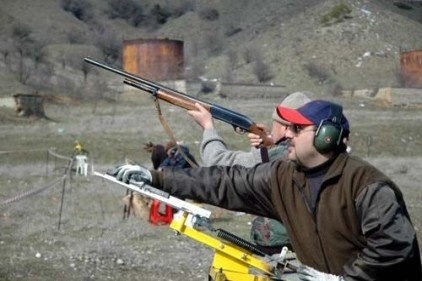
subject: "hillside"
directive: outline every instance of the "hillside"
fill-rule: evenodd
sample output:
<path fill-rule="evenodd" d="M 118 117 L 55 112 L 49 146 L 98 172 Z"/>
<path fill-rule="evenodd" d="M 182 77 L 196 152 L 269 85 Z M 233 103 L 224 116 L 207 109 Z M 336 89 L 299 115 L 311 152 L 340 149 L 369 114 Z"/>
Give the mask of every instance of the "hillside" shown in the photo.
<path fill-rule="evenodd" d="M 175 12 L 163 23 L 152 25 L 146 21 L 136 27 L 121 19 L 110 19 L 107 1 L 81 1 L 90 4 L 90 20 L 78 20 L 73 14 L 63 10 L 59 0 L 4 0 L 0 9 L 1 52 L 0 63 L 0 95 L 7 95 L 21 91 L 44 90 L 63 93 L 80 92 L 85 82 L 83 72 L 82 58 L 89 55 L 109 59 L 104 53 L 105 48 L 119 48 L 123 40 L 141 38 L 167 38 L 185 41 L 185 58 L 186 76 L 191 80 L 201 75 L 207 78 L 218 78 L 224 81 L 247 83 L 260 83 L 256 71 L 265 76 L 261 83 L 283 85 L 287 91 L 312 90 L 317 94 L 330 93 L 336 88 L 350 89 L 383 87 L 387 86 L 400 87 L 402 82 L 399 72 L 400 51 L 422 49 L 422 3 L 408 1 L 404 4 L 412 9 L 399 8 L 390 1 L 283 0 L 221 1 L 147 1 L 143 12 L 152 11 L 153 4 L 160 3 L 163 11 L 182 11 L 176 16 Z M 22 73 L 18 51 L 20 42 L 16 38 L 16 26 L 26 26 L 30 37 L 38 43 L 38 52 L 43 54 L 38 65 L 25 57 L 24 64 L 26 72 Z M 334 17 L 327 25 L 321 22 L 322 17 L 329 14 L 340 4 L 350 10 L 340 15 L 338 23 Z M 259 61 L 262 70 L 255 70 Z M 119 56 L 114 60 L 119 63 Z"/>
<path fill-rule="evenodd" d="M 170 38 L 184 41 L 186 78 L 198 81 L 200 76 L 247 84 L 242 86 L 224 84 L 236 94 L 233 100 L 219 95 L 207 95 L 204 99 L 246 115 L 256 122 L 266 122 L 267 128 L 271 126 L 269 115 L 282 98 L 271 96 L 276 91 L 310 90 L 343 105 L 352 129 L 349 143 L 353 154 L 373 164 L 394 181 L 401 188 L 420 243 L 422 236 L 422 195 L 419 184 L 422 180 L 422 110 L 409 106 L 415 93 L 396 104 L 401 106 L 384 107 L 368 101 L 371 91 L 354 92 L 352 97 L 329 96 L 338 88 L 351 89 L 402 85 L 398 71 L 400 50 L 422 49 L 422 21 L 420 1 L 401 0 L 402 8 L 396 6 L 399 1 L 365 0 L 148 0 L 1 0 L 0 13 L 0 136 L 0 280 L 18 281 L 143 280 L 202 281 L 207 279 L 215 249 L 184 235 L 178 235 L 166 226 L 155 226 L 135 216 L 122 220 L 123 197 L 129 193 L 124 188 L 99 178 L 93 172 L 104 172 L 131 159 L 151 168 L 151 155 L 143 149 L 146 143 L 165 144 L 168 140 L 150 95 L 125 95 L 125 99 L 118 97 L 117 86 L 123 87 L 121 77 L 93 68 L 87 68 L 82 59 L 87 56 L 116 65 L 120 65 L 122 40 L 141 38 Z M 203 132 L 184 110 L 162 102 L 161 110 L 176 139 L 187 146 L 201 164 L 199 147 Z M 10 107 L 14 105 L 10 95 L 36 91 L 60 102 L 45 102 L 46 119 L 16 117 L 16 110 L 2 106 L 6 96 Z M 252 216 L 227 211 L 211 221 L 215 229 L 222 228 L 249 241 Z M 249 140 L 245 134 L 236 134 L 231 126 L 216 119 L 216 128 L 230 150 L 250 150 Z M 76 139 L 89 153 L 88 177 L 78 175 L 69 166 L 68 157 L 74 156 Z M 131 2 L 142 3 L 142 9 L 129 11 L 130 20 L 110 17 L 109 3 L 114 3 L 122 15 Z M 320 20 L 339 7 L 345 8 L 336 22 L 333 15 L 325 26 Z M 72 9 L 82 20 L 63 10 L 61 3 L 73 4 Z M 256 89 L 271 88 L 268 99 L 258 95 Z M 261 66 L 259 74 L 268 76 L 260 86 L 254 67 Z M 189 83 L 188 93 L 197 93 L 201 83 Z M 200 205 L 217 213 L 216 206 Z"/>

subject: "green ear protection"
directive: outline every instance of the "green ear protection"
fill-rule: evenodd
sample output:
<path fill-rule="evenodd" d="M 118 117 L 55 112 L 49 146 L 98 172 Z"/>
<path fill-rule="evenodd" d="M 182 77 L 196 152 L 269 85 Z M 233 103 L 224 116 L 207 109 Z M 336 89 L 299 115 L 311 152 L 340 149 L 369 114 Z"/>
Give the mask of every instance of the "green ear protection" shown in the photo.
<path fill-rule="evenodd" d="M 328 118 L 321 121 L 316 131 L 314 141 L 314 145 L 317 151 L 321 153 L 326 153 L 333 150 L 339 146 L 341 142 L 341 138 L 343 131 L 341 124 L 342 114 L 342 107 L 338 105 L 332 105 L 330 111 L 330 115 Z"/>

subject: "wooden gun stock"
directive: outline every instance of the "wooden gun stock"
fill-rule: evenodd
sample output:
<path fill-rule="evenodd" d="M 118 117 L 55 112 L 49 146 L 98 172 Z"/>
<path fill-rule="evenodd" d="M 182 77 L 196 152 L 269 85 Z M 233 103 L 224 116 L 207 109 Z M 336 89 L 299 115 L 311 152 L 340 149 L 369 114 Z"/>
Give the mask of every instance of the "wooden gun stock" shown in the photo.
<path fill-rule="evenodd" d="M 195 103 L 199 103 L 200 104 L 209 111 L 212 105 L 206 102 L 188 96 L 182 95 L 178 92 L 174 90 L 165 90 L 161 88 L 150 88 L 135 81 L 129 79 L 125 79 L 124 84 L 146 91 L 152 94 L 161 100 L 166 102 L 188 110 L 196 110 Z"/>

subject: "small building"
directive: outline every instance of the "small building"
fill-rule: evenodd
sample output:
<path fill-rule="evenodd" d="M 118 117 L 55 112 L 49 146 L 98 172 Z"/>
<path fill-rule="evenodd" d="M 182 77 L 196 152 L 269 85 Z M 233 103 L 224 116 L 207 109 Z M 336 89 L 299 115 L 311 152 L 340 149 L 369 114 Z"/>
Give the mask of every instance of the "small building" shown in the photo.
<path fill-rule="evenodd" d="M 46 118 L 45 112 L 44 109 L 44 97 L 36 93 L 30 94 L 24 94 L 20 93 L 13 95 L 13 96 L 16 106 L 16 111 L 19 116 L 28 117 L 34 116 L 37 117 L 42 118 Z"/>
<path fill-rule="evenodd" d="M 171 81 L 183 79 L 184 69 L 184 60 L 183 41 L 164 39 L 136 39 L 132 40 L 125 40 L 123 43 L 123 67 L 125 71 L 138 75 L 150 80 L 159 81 Z"/>

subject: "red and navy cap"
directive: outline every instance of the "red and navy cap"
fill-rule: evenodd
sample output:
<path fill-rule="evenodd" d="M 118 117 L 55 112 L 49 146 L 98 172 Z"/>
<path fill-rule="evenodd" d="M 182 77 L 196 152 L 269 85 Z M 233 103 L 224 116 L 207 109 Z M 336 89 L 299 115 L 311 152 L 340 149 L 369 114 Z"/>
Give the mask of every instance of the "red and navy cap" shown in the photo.
<path fill-rule="evenodd" d="M 328 120 L 332 117 L 332 112 L 334 107 L 338 107 L 343 108 L 339 105 L 328 101 L 322 100 L 314 100 L 296 109 L 281 106 L 281 105 L 277 107 L 277 114 L 283 119 L 293 124 L 302 125 L 314 125 L 319 126 L 322 120 Z M 341 118 L 340 122 L 337 121 L 344 130 L 349 130 L 349 124 L 347 118 L 341 112 Z"/>

